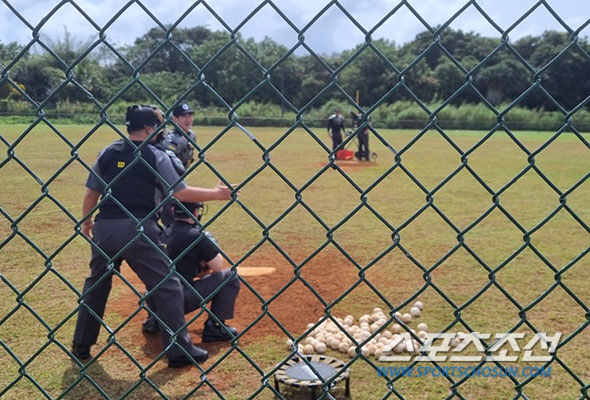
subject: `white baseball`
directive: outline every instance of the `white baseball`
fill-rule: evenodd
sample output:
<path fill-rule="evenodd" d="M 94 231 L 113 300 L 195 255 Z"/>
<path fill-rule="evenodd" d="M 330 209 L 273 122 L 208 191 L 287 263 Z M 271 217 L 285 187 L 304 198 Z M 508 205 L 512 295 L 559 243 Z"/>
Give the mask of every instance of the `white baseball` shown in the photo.
<path fill-rule="evenodd" d="M 320 343 L 317 344 L 317 346 L 314 346 L 315 350 L 318 354 L 322 354 L 326 352 L 327 348 L 325 344 L 320 342 Z"/>
<path fill-rule="evenodd" d="M 338 349 L 339 351 L 344 353 L 348 351 L 349 346 L 350 345 L 345 342 L 341 342 L 338 347 Z"/>
<path fill-rule="evenodd" d="M 354 347 L 350 347 L 347 351 L 348 356 L 351 358 L 353 358 L 355 356 L 356 352 L 356 348 Z"/>
<path fill-rule="evenodd" d="M 367 357 L 370 355 L 370 352 L 367 346 L 363 346 L 361 350 L 362 354 Z"/>
<path fill-rule="evenodd" d="M 394 352 L 400 354 L 398 353 L 403 353 L 406 349 L 405 344 L 406 343 L 402 342 L 400 343 L 393 348 Z"/>

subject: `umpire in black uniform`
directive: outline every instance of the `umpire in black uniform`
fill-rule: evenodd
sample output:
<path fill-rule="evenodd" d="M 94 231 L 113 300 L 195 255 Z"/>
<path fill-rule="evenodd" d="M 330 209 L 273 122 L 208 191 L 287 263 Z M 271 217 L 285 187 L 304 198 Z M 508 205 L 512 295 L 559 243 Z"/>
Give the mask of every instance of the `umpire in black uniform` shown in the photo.
<path fill-rule="evenodd" d="M 344 118 L 341 114 L 339 108 L 335 108 L 334 112 L 328 119 L 328 127 L 327 125 L 328 132 L 332 140 L 332 147 L 334 151 L 338 145 L 339 145 L 343 142 L 342 133 L 344 130 Z"/>
<path fill-rule="evenodd" d="M 90 347 L 96 343 L 112 284 L 113 270 L 119 270 L 124 259 L 147 287 L 148 295 L 157 306 L 156 315 L 167 328 L 161 331 L 169 367 L 179 367 L 203 361 L 209 356 L 206 351 L 192 344 L 187 330 L 182 328 L 185 322 L 182 306 L 184 302 L 182 286 L 177 275 L 171 275 L 164 248 L 159 238 L 160 233 L 155 214 L 150 219 L 145 219 L 156 207 L 163 194 L 172 191 L 179 201 L 229 200 L 233 189 L 220 183 L 214 188 L 209 189 L 188 186 L 182 181 L 172 186 L 179 179 L 179 173 L 173 166 L 172 156 L 159 149 L 149 142 L 137 153 L 137 148 L 163 123 L 162 113 L 156 107 L 135 105 L 127 108 L 125 123 L 127 127 L 129 140 L 117 140 L 101 152 L 86 183 L 87 190 L 83 202 L 83 215 L 88 216 L 82 226 L 83 233 L 92 238 L 90 273 L 84 284 L 73 341 L 72 354 L 82 360 L 90 358 Z M 91 211 L 97 204 L 100 197 L 101 203 L 94 223 L 91 217 Z M 177 333 L 175 339 L 171 341 L 171 333 Z M 157 139 L 153 135 L 152 143 Z"/>
<path fill-rule="evenodd" d="M 189 215 L 180 207 L 173 207 L 175 221 L 166 228 L 162 236 L 162 240 L 166 245 L 169 257 L 176 262 L 176 270 L 184 279 L 183 283 L 184 293 L 184 312 L 189 313 L 200 307 L 203 300 L 212 294 L 217 288 L 222 287 L 212 298 L 210 310 L 212 314 L 206 321 L 202 335 L 203 342 L 224 341 L 232 340 L 237 334 L 236 328 L 226 325 L 225 321 L 234 318 L 235 303 L 240 287 L 240 283 L 237 275 L 233 275 L 219 252 L 218 243 L 209 232 L 201 230 L 198 222 L 202 215 L 203 203 L 182 202 L 183 206 L 188 210 Z M 151 317 L 143 323 L 143 332 L 154 333 L 159 331 L 159 326 L 155 318 Z M 189 247 L 188 251 L 181 259 L 175 260 Z M 151 302 L 149 307 L 158 307 Z"/>

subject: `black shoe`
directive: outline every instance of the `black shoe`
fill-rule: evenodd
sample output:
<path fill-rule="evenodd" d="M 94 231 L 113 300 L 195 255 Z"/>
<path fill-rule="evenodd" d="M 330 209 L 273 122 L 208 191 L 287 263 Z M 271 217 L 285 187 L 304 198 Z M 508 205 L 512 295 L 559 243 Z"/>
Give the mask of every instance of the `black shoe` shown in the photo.
<path fill-rule="evenodd" d="M 78 360 L 86 360 L 91 358 L 90 350 L 90 346 L 86 346 L 73 344 L 71 352 Z"/>
<path fill-rule="evenodd" d="M 154 334 L 160 332 L 160 328 L 159 324 L 155 318 L 155 317 L 150 315 L 142 324 L 142 332 L 150 334 Z"/>
<path fill-rule="evenodd" d="M 238 333 L 237 329 L 233 327 L 223 324 L 221 324 L 211 319 L 206 321 L 202 336 L 203 342 L 226 341 L 232 341 Z"/>
<path fill-rule="evenodd" d="M 185 366 L 194 365 L 196 361 L 196 363 L 200 363 L 204 361 L 208 358 L 208 352 L 201 348 L 194 346 L 191 355 L 192 359 L 185 355 L 181 355 L 180 357 L 173 359 L 168 359 L 168 368 L 180 368 Z"/>

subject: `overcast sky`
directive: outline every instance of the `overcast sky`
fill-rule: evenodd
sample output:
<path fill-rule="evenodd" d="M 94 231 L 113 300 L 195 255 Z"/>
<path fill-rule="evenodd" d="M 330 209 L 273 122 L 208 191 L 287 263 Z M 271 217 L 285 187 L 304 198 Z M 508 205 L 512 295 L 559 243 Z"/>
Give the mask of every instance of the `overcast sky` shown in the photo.
<path fill-rule="evenodd" d="M 364 35 L 345 15 L 337 6 L 333 5 L 304 33 L 306 43 L 316 52 L 327 54 L 352 48 L 364 40 Z M 0 40 L 4 43 L 15 41 L 24 44 L 32 39 L 32 30 L 9 8 L 8 3 L 34 27 L 61 1 L 55 0 L 1 0 L 0 5 Z M 297 34 L 268 3 L 250 20 L 239 29 L 244 37 L 260 40 L 267 36 L 282 44 L 290 47 L 297 43 Z M 98 32 L 71 3 L 66 3 L 40 28 L 41 35 L 55 39 L 63 36 L 65 27 L 80 40 L 97 37 Z M 129 44 L 156 24 L 138 4 L 134 2 L 106 29 L 106 37 L 112 44 Z M 372 37 L 392 40 L 399 44 L 412 40 L 416 34 L 424 30 L 424 25 L 404 6 L 376 30 Z M 399 0 L 340 0 L 340 4 L 367 30 L 371 29 L 387 14 L 399 4 Z M 501 29 L 507 29 L 521 16 L 536 4 L 538 0 L 476 0 Z M 410 0 L 408 1 L 431 27 L 445 22 L 466 4 L 468 0 Z M 330 2 L 326 0 L 272 0 L 298 29 L 302 29 Z M 231 29 L 235 29 L 260 4 L 262 0 L 207 0 L 206 2 Z M 549 29 L 565 30 L 542 4 L 526 19 L 509 33 L 512 40 L 528 35 L 535 35 Z M 546 0 L 566 24 L 576 30 L 590 19 L 590 0 Z M 128 4 L 130 0 L 74 0 L 101 29 L 107 25 L 113 16 Z M 175 23 L 195 4 L 195 0 L 143 0 L 140 2 L 163 23 Z M 478 32 L 485 36 L 499 36 L 498 31 L 471 5 L 451 23 L 452 28 Z M 213 30 L 226 29 L 203 4 L 199 4 L 180 21 L 179 27 L 203 25 Z M 590 25 L 581 32 L 581 36 L 590 36 Z"/>

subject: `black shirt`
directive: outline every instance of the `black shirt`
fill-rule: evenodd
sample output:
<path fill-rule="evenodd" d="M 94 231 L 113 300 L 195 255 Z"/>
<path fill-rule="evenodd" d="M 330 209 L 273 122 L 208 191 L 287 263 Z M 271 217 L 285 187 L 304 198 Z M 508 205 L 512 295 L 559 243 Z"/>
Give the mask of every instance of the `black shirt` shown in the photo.
<path fill-rule="evenodd" d="M 161 239 L 166 244 L 169 257 L 173 261 L 194 242 L 197 242 L 182 258 L 176 261 L 176 269 L 188 282 L 192 282 L 197 274 L 202 270 L 201 261 L 209 262 L 216 257 L 219 251 L 216 245 L 205 235 L 201 235 L 201 230 L 197 225 L 186 221 L 175 220 L 172 224 L 165 229 Z"/>
<path fill-rule="evenodd" d="M 107 184 L 113 182 L 111 186 L 111 196 L 99 206 L 99 212 L 95 220 L 107 219 L 130 218 L 118 202 L 136 218 L 141 219 L 148 215 L 162 198 L 164 193 L 171 189 L 175 192 L 183 189 L 187 186 L 181 181 L 172 188 L 170 186 L 177 181 L 180 175 L 173 167 L 170 156 L 163 151 L 150 144 L 141 149 L 141 157 L 137 162 L 133 163 L 136 158 L 135 149 L 143 142 L 137 141 L 131 142 L 124 140 L 117 140 L 100 153 L 93 168 L 94 173 L 90 174 L 86 183 L 87 187 L 101 193 L 103 198 L 107 193 L 103 180 Z M 151 218 L 157 221 L 157 214 Z M 116 203 L 112 198 L 117 199 Z"/>
<path fill-rule="evenodd" d="M 341 114 L 333 114 L 329 117 L 328 122 L 328 130 L 335 134 L 340 134 L 343 129 L 344 131 L 344 119 Z"/>

